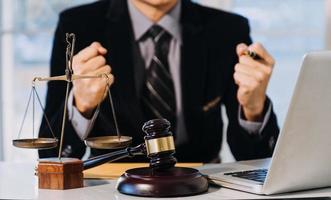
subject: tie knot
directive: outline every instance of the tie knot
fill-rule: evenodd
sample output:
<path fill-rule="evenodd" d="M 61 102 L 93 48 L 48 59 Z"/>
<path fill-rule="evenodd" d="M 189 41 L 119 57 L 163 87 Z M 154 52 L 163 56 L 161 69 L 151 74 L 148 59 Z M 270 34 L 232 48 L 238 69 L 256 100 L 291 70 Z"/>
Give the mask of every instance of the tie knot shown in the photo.
<path fill-rule="evenodd" d="M 159 41 L 161 37 L 167 36 L 171 36 L 170 35 L 165 29 L 158 25 L 153 25 L 148 31 L 148 33 L 147 31 L 148 36 L 152 38 L 154 42 L 158 42 Z"/>

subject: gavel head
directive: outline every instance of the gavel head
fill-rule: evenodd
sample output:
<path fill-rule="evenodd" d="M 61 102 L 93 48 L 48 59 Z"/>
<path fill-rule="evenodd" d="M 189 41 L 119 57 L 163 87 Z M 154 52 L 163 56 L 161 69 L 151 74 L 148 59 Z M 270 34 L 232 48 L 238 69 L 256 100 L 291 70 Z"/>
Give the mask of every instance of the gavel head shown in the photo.
<path fill-rule="evenodd" d="M 142 130 L 147 134 L 144 138 L 146 147 L 147 157 L 150 158 L 150 167 L 157 169 L 165 169 L 173 167 L 177 161 L 173 154 L 175 153 L 175 149 L 174 140 L 171 132 L 169 131 L 170 127 L 170 122 L 165 119 L 154 119 L 149 121 L 144 124 Z"/>

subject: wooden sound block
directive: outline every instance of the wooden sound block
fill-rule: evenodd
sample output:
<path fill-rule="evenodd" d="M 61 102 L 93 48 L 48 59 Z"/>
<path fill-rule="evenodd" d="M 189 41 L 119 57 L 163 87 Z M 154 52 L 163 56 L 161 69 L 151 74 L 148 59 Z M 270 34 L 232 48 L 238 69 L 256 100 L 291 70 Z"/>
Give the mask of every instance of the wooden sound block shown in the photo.
<path fill-rule="evenodd" d="M 179 167 L 175 167 L 164 170 L 154 170 L 148 167 L 143 168 L 138 168 L 127 170 L 119 179 L 117 183 L 117 187 L 118 191 L 125 194 L 137 196 L 152 197 L 173 197 L 186 196 L 200 194 L 208 190 L 208 183 L 207 178 L 202 175 L 198 170 L 191 168 Z"/>
<path fill-rule="evenodd" d="M 38 175 L 39 184 L 39 189 L 49 189 L 62 190 L 67 189 L 78 188 L 83 187 L 83 163 L 81 160 L 72 158 L 61 158 L 61 161 L 57 158 L 51 158 L 47 159 L 41 159 L 36 170 L 36 174 Z"/>

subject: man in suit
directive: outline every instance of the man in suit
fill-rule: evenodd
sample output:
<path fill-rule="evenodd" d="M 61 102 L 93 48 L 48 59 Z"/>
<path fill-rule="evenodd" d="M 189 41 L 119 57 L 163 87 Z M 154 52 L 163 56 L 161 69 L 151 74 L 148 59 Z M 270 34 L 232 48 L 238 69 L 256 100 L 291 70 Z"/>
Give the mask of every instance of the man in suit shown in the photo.
<path fill-rule="evenodd" d="M 132 136 L 134 145 L 143 142 L 143 135 L 141 128 L 144 122 L 153 118 L 166 117 L 171 123 L 175 138 L 177 159 L 182 162 L 219 162 L 219 152 L 221 147 L 223 122 L 221 116 L 221 104 L 225 105 L 228 119 L 227 138 L 231 151 L 237 160 L 262 158 L 271 156 L 279 131 L 270 100 L 266 96 L 266 89 L 275 62 L 259 42 L 252 44 L 249 34 L 248 20 L 238 15 L 205 7 L 193 3 L 188 0 L 105 0 L 70 9 L 61 13 L 55 36 L 51 62 L 51 76 L 64 74 L 65 58 L 65 33 L 75 33 L 77 38 L 73 67 L 74 74 L 87 75 L 105 73 L 110 75 L 112 93 L 121 134 Z M 106 83 L 104 79 L 74 80 L 68 104 L 68 118 L 65 129 L 63 156 L 82 157 L 85 151 L 84 138 L 105 135 L 116 135 L 109 102 L 104 97 Z M 51 120 L 52 127 L 59 138 L 61 122 L 61 111 L 64 105 L 65 84 L 61 83 L 49 82 L 46 104 L 46 114 Z M 38 136 L 51 137 L 44 120 Z M 39 151 L 40 157 L 57 156 L 57 150 Z M 260 59 L 256 61 L 245 53 L 249 50 L 259 54 Z M 101 154 L 100 150 L 92 149 L 92 155 Z M 95 109 L 101 101 L 100 109 Z"/>

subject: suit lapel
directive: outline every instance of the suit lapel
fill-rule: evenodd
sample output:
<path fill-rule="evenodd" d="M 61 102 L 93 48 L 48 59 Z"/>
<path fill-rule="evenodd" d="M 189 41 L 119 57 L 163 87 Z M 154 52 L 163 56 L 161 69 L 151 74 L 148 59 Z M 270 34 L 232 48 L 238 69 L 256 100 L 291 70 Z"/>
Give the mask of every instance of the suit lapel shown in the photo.
<path fill-rule="evenodd" d="M 121 115 L 126 117 L 134 126 L 140 126 L 142 121 L 142 115 L 138 105 L 137 104 L 139 101 L 136 95 L 135 81 L 134 76 L 134 66 L 132 54 L 133 50 L 133 32 L 130 18 L 128 12 L 127 1 L 125 0 L 110 1 L 110 8 L 107 14 L 108 24 L 106 28 L 105 36 L 109 49 L 107 57 L 112 68 L 112 73 L 114 74 L 115 80 L 114 84 L 111 89 L 115 97 L 116 95 L 115 105 L 119 106 L 121 112 L 124 111 Z"/>
<path fill-rule="evenodd" d="M 182 11 L 181 15 L 182 31 L 183 45 L 181 51 L 181 73 L 182 95 L 182 103 L 184 111 L 185 120 L 187 125 L 187 129 L 188 135 L 190 139 L 198 139 L 190 133 L 197 131 L 192 130 L 196 128 L 192 122 L 197 122 L 199 123 L 201 119 L 194 118 L 197 116 L 202 116 L 200 115 L 192 115 L 192 113 L 202 112 L 201 111 L 200 107 L 202 107 L 204 96 L 205 77 L 206 71 L 206 49 L 204 46 L 202 27 L 203 25 L 200 18 L 199 14 L 194 5 L 190 1 L 182 0 Z"/>

